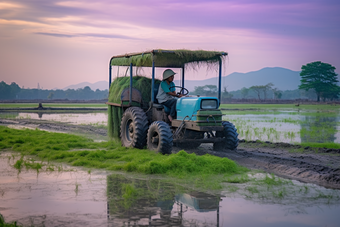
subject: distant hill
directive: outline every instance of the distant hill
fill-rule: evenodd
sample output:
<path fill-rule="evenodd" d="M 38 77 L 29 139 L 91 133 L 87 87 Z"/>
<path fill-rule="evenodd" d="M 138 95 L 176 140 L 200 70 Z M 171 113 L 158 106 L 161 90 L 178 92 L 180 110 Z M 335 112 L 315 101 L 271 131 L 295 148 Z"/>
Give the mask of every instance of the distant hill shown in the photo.
<path fill-rule="evenodd" d="M 285 68 L 275 67 L 271 68 L 267 67 L 260 70 L 246 73 L 241 73 L 235 72 L 223 77 L 222 80 L 222 91 L 223 87 L 227 87 L 227 91 L 234 91 L 239 90 L 244 87 L 248 88 L 255 85 L 265 85 L 269 83 L 273 83 L 275 87 L 281 90 L 293 90 L 297 89 L 300 82 L 300 71 L 293 71 Z M 92 90 L 100 89 L 98 90 L 104 90 L 108 89 L 108 81 L 100 81 L 92 84 L 87 82 L 80 83 L 63 88 L 62 90 L 83 88 L 88 85 Z M 194 86 L 217 85 L 217 78 L 212 78 L 204 80 L 189 80 L 185 81 L 185 87 L 190 91 L 194 91 Z M 178 85 L 179 85 L 179 81 L 173 81 Z"/>
<path fill-rule="evenodd" d="M 227 76 L 222 77 L 222 91 L 223 87 L 227 87 L 227 91 L 234 91 L 239 90 L 244 87 L 248 88 L 255 85 L 265 85 L 269 83 L 273 83 L 275 87 L 281 90 L 293 90 L 298 89 L 298 85 L 300 85 L 300 72 L 278 67 L 272 68 L 264 68 L 260 70 L 246 73 L 240 73 L 236 72 L 232 73 Z M 185 86 L 189 91 L 193 91 L 195 86 L 202 86 L 211 84 L 213 85 L 217 85 L 217 78 L 212 78 L 204 80 L 196 81 L 185 81 Z"/>
<path fill-rule="evenodd" d="M 87 86 L 88 86 L 93 90 L 95 91 L 96 89 L 103 90 L 109 89 L 108 88 L 109 86 L 107 81 L 99 81 L 95 83 L 84 82 L 77 84 L 68 86 L 62 89 L 62 90 L 73 89 L 75 90 L 79 88 L 83 88 Z"/>

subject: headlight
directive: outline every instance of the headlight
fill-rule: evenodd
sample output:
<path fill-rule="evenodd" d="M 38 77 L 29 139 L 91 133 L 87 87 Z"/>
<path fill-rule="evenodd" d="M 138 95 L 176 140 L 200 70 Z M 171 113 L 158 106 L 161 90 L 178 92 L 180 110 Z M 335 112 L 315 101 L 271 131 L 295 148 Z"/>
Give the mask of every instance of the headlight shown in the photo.
<path fill-rule="evenodd" d="M 218 108 L 217 101 L 218 100 L 209 100 L 205 99 L 207 100 L 202 100 L 201 105 L 201 109 L 216 109 Z"/>

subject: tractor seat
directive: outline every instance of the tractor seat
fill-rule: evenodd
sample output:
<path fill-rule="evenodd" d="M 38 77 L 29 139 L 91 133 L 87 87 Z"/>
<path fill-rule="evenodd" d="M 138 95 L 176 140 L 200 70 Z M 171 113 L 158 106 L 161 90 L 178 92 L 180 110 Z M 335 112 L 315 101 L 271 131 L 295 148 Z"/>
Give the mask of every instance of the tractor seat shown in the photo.
<path fill-rule="evenodd" d="M 156 97 L 158 93 L 160 83 L 155 83 L 154 88 L 154 100 L 153 107 L 161 109 L 165 108 L 164 109 L 165 113 L 169 114 L 170 113 L 170 109 L 167 107 L 163 105 L 158 103 L 158 101 Z"/>

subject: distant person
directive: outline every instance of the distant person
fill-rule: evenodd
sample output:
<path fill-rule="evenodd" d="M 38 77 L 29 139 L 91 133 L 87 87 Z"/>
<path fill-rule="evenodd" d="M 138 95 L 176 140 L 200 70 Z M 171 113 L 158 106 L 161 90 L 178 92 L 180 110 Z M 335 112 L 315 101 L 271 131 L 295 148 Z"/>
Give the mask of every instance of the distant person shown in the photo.
<path fill-rule="evenodd" d="M 175 73 L 174 71 L 170 69 L 166 69 L 163 73 L 163 80 L 160 84 L 158 93 L 156 97 L 159 103 L 169 108 L 170 109 L 170 113 L 168 117 L 171 123 L 173 119 L 176 119 L 176 107 L 177 99 L 175 98 L 180 98 L 184 96 L 183 94 L 177 94 L 176 91 L 175 87 L 175 83 L 173 82 Z"/>

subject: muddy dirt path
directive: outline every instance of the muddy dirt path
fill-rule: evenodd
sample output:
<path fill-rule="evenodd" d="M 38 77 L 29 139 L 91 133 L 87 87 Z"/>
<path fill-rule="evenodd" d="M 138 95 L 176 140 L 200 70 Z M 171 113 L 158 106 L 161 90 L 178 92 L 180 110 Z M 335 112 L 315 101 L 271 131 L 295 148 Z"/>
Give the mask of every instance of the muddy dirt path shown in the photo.
<path fill-rule="evenodd" d="M 197 149 L 185 149 L 190 153 L 195 153 L 199 155 L 208 154 L 215 155 L 221 157 L 226 157 L 235 161 L 241 165 L 245 166 L 251 169 L 258 169 L 269 173 L 273 173 L 279 176 L 304 182 L 317 184 L 326 187 L 331 188 L 340 189 L 340 151 L 333 149 L 320 149 L 316 151 L 308 147 L 303 148 L 303 152 L 289 152 L 293 149 L 299 148 L 298 146 L 281 143 L 277 144 L 251 143 L 241 142 L 237 150 L 232 151 L 228 150 L 214 151 L 211 144 L 203 144 Z M 51 131 L 81 134 L 87 135 L 92 137 L 98 137 L 105 138 L 107 135 L 106 129 L 93 127 L 88 125 L 74 125 L 63 123 L 29 119 L 18 119 L 14 120 L 0 119 L 0 125 L 5 125 L 20 128 L 25 127 Z M 175 146 L 172 152 L 176 152 L 181 149 Z"/>

